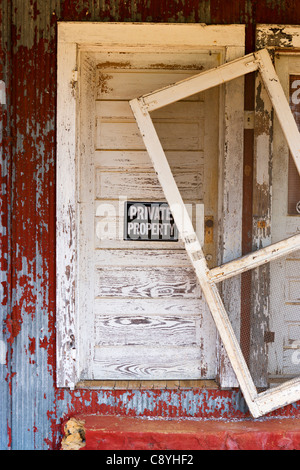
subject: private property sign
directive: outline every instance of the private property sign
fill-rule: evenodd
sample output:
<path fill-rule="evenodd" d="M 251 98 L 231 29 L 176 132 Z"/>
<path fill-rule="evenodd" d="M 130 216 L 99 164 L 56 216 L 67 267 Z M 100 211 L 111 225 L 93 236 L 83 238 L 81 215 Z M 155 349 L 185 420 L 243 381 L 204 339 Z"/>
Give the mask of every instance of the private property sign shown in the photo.
<path fill-rule="evenodd" d="M 126 201 L 124 208 L 125 213 L 124 240 L 145 241 L 178 241 L 178 231 L 170 209 L 167 203 L 163 202 L 140 202 Z"/>

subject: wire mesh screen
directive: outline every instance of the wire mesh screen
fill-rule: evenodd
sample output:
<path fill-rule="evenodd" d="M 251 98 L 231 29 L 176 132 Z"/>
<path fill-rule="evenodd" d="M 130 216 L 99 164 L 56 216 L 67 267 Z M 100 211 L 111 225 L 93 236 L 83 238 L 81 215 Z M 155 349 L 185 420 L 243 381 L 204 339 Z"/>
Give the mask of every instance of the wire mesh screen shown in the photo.
<path fill-rule="evenodd" d="M 267 263 L 254 269 L 247 271 L 240 276 L 223 281 L 221 288 L 222 296 L 231 289 L 233 296 L 229 302 L 233 305 L 237 283 L 240 279 L 241 304 L 240 318 L 232 318 L 230 304 L 227 310 L 237 337 L 240 342 L 240 346 L 254 382 L 258 389 L 265 389 L 290 379 L 300 376 L 300 249 L 289 255 Z"/>

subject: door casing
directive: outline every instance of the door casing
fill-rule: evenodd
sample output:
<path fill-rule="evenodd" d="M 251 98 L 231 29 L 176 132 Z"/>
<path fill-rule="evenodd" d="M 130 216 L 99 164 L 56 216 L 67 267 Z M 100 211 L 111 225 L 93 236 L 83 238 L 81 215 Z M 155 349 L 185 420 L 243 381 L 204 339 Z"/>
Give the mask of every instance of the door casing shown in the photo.
<path fill-rule="evenodd" d="M 141 24 L 119 23 L 76 23 L 58 23 L 58 75 L 57 126 L 57 386 L 74 388 L 80 379 L 78 373 L 77 340 L 79 332 L 80 316 L 78 309 L 77 286 L 80 269 L 77 253 L 78 245 L 78 139 L 77 124 L 79 79 L 78 74 L 78 52 L 91 50 L 118 51 L 136 51 L 179 50 L 183 51 L 201 47 L 219 50 L 225 62 L 241 57 L 244 53 L 245 29 L 244 25 L 212 26 L 193 24 Z M 244 114 L 243 109 L 243 77 L 223 85 L 223 104 L 224 114 L 219 121 L 224 134 L 220 145 L 219 204 L 219 222 L 221 236 L 219 242 L 220 264 L 241 256 L 242 195 L 242 187 L 243 173 L 242 166 Z M 236 278 L 230 281 L 230 288 L 224 294 L 224 303 L 230 308 L 232 321 L 238 336 L 240 327 L 240 306 L 238 301 L 231 305 L 232 299 L 239 299 L 240 280 Z M 219 347 L 219 374 L 221 386 L 236 386 L 237 382 L 226 354 L 220 342 Z"/>

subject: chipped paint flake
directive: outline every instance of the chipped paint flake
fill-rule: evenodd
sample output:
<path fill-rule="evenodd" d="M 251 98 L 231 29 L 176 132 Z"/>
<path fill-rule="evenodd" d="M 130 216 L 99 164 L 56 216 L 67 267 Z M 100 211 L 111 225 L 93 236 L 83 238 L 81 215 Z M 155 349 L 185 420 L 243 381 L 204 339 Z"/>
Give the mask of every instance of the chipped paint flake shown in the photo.
<path fill-rule="evenodd" d="M 5 342 L 2 340 L 0 340 L 0 365 L 5 365 L 6 363 L 7 346 Z"/>
<path fill-rule="evenodd" d="M 257 182 L 258 184 L 263 186 L 264 184 L 268 185 L 269 183 L 269 162 L 265 159 L 258 159 L 257 163 L 256 172 Z M 264 133 L 257 136 L 257 150 L 258 154 L 263 154 L 268 147 L 269 143 L 269 137 L 270 136 L 265 133 Z"/>
<path fill-rule="evenodd" d="M 4 81 L 2 80 L 0 80 L 0 104 L 5 105 L 6 105 L 6 86 Z"/>

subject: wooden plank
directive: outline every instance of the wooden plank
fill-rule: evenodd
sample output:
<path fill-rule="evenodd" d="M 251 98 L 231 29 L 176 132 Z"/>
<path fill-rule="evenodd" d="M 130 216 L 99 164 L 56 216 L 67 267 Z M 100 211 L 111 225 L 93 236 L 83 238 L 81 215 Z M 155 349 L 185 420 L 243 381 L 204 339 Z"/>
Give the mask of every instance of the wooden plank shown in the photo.
<path fill-rule="evenodd" d="M 258 66 L 254 54 L 250 54 L 241 58 L 219 66 L 211 70 L 206 71 L 192 77 L 179 82 L 174 85 L 168 86 L 162 89 L 143 96 L 143 104 L 149 112 L 177 101 L 181 100 L 205 90 L 219 85 L 249 73 L 257 70 Z"/>
<path fill-rule="evenodd" d="M 255 403 L 259 409 L 261 415 L 268 413 L 276 409 L 298 401 L 300 394 L 300 378 L 296 378 L 288 381 L 278 386 L 268 390 L 259 394 L 255 400 Z"/>
<path fill-rule="evenodd" d="M 93 297 L 89 294 L 93 290 L 94 276 L 93 253 L 91 249 L 94 242 L 94 234 L 92 229 L 94 222 L 93 199 L 94 189 L 94 173 L 93 162 L 95 137 L 94 126 L 95 121 L 94 104 L 95 88 L 94 79 L 94 64 L 90 57 L 89 53 L 83 53 L 79 55 L 80 59 L 79 69 L 81 73 L 80 76 L 81 83 L 79 89 L 80 93 L 79 100 L 78 120 L 80 121 L 80 126 L 77 121 L 78 130 L 80 128 L 80 138 L 78 142 L 77 175 L 78 181 L 78 191 L 79 195 L 78 202 L 79 212 L 77 221 L 78 231 L 78 248 L 77 283 L 75 284 L 76 294 L 76 298 L 78 302 L 77 313 L 77 328 L 76 332 L 77 342 L 78 360 L 76 364 L 79 377 L 90 377 L 92 360 L 91 349 L 88 339 L 93 337 Z"/>
<path fill-rule="evenodd" d="M 158 120 L 178 121 L 191 122 L 204 118 L 204 109 L 203 102 L 193 101 L 195 102 L 177 102 L 156 111 L 152 112 L 152 118 L 155 123 Z M 133 121 L 133 115 L 128 100 L 124 101 L 101 101 L 97 100 L 95 104 L 96 106 L 96 117 L 102 120 L 107 121 L 120 119 L 124 120 Z"/>
<path fill-rule="evenodd" d="M 113 266 L 150 266 L 157 267 L 161 266 L 178 267 L 190 267 L 190 263 L 185 250 L 162 250 L 153 248 L 155 249 L 142 250 L 134 249 L 123 249 L 97 250 L 94 257 L 96 265 L 100 267 L 108 266 L 112 267 Z"/>
<path fill-rule="evenodd" d="M 137 315 L 154 315 L 158 314 L 163 315 L 167 315 L 182 316 L 182 318 L 187 315 L 197 315 L 202 318 L 202 323 L 205 325 L 209 325 L 210 321 L 210 315 L 203 306 L 202 298 L 200 294 L 199 298 L 174 298 L 170 297 L 162 298 L 141 299 L 137 298 L 123 299 L 125 298 L 117 298 L 109 299 L 109 303 L 101 299 L 95 299 L 94 304 L 94 311 L 95 315 L 101 315 L 105 314 L 110 315 L 114 315 L 119 312 L 121 312 L 125 315 L 131 315 L 134 313 Z"/>
<path fill-rule="evenodd" d="M 129 346 L 113 347 L 95 347 L 94 354 L 95 355 L 93 367 L 94 371 L 94 376 L 101 377 L 105 380 L 119 379 L 124 380 L 176 380 L 179 375 L 184 379 L 195 379 L 195 377 L 201 378 L 201 373 L 202 361 L 201 352 L 199 347 L 178 347 L 176 346 L 164 348 L 164 354 L 161 353 L 161 346 L 155 347 Z"/>
<path fill-rule="evenodd" d="M 110 232 L 109 234 L 97 236 L 95 241 L 95 245 L 96 249 L 114 249 L 116 246 L 116 242 L 118 245 L 118 249 L 144 249 L 146 250 L 150 248 L 156 249 L 167 250 L 182 250 L 184 247 L 183 241 L 179 240 L 178 242 L 168 242 L 146 241 L 139 241 L 135 242 L 131 240 L 123 240 L 123 229 L 123 225 L 117 226 L 117 234 L 122 230 L 122 234 L 119 236 L 115 236 L 115 231 Z"/>
<path fill-rule="evenodd" d="M 175 344 L 180 347 L 189 345 L 201 347 L 200 332 L 200 317 L 165 315 L 138 315 L 134 313 L 125 315 L 121 312 L 117 315 L 95 315 L 95 346 L 125 346 L 129 345 L 150 346 L 159 346 L 164 345 L 164 348 Z"/>
<path fill-rule="evenodd" d="M 195 390 L 204 388 L 209 390 L 212 389 L 219 389 L 219 387 L 215 380 L 193 380 L 185 381 L 179 380 L 180 385 L 179 387 L 181 390 L 186 389 L 190 389 Z"/>
<path fill-rule="evenodd" d="M 143 71 L 114 71 L 98 70 L 96 76 L 96 83 L 97 89 L 96 100 L 130 100 L 137 96 L 140 96 L 150 92 L 156 89 L 161 88 L 173 82 L 182 80 L 195 74 L 195 72 L 181 71 L 171 70 L 173 71 L 157 71 L 153 70 Z M 199 101 L 203 99 L 198 95 L 192 98 L 195 101 Z"/>
<path fill-rule="evenodd" d="M 271 234 L 271 225 L 272 187 L 273 179 L 272 175 L 273 155 L 271 139 L 274 133 L 272 120 L 273 116 L 272 105 L 269 99 L 260 74 L 258 72 L 255 79 L 255 116 L 254 139 L 254 152 L 253 173 L 254 177 L 253 194 L 252 251 L 256 253 L 261 248 L 271 245 L 272 241 Z M 249 356 L 249 368 L 255 384 L 260 387 L 268 387 L 268 365 L 271 347 L 265 342 L 264 331 L 270 331 L 269 322 L 270 282 L 268 265 L 250 271 L 252 291 L 250 296 L 245 290 L 245 296 L 248 296 L 251 306 L 251 325 L 250 336 L 255 337 L 255 341 L 250 341 Z M 261 282 L 262 277 L 265 281 Z"/>
<path fill-rule="evenodd" d="M 160 48 L 166 50 L 173 49 L 178 52 L 186 49 L 190 52 L 195 48 L 203 47 L 216 48 L 221 46 L 228 47 L 238 47 L 244 43 L 245 25 L 221 25 L 191 24 L 176 23 L 172 24 L 147 23 L 146 28 L 144 23 L 117 22 L 113 23 L 107 22 L 89 22 L 86 24 L 83 22 L 58 22 L 58 43 L 68 42 L 80 44 L 81 49 L 86 43 L 90 48 L 92 44 L 96 44 L 98 49 L 102 48 L 110 52 L 114 50 L 124 51 L 127 47 L 131 53 L 133 47 L 136 52 L 140 46 L 141 50 L 149 52 L 154 49 L 157 52 Z"/>
<path fill-rule="evenodd" d="M 109 169 L 119 170 L 121 167 L 123 172 L 129 171 L 146 170 L 152 170 L 153 167 L 147 152 L 142 150 L 136 151 L 123 149 L 125 150 L 96 150 L 94 162 L 96 167 L 100 167 L 104 170 Z M 185 151 L 176 150 L 172 151 L 166 151 L 166 156 L 173 171 L 180 170 L 185 170 L 187 169 L 197 171 L 198 168 L 203 165 L 204 159 L 204 154 L 203 150 L 191 151 L 189 150 Z"/>
<path fill-rule="evenodd" d="M 226 82 L 224 88 L 224 122 L 221 131 L 220 147 L 224 149 L 220 154 L 219 163 L 219 213 L 222 219 L 221 229 L 219 235 L 219 255 L 217 263 L 225 263 L 242 255 L 242 212 L 243 190 L 243 153 L 244 131 L 242 123 L 244 118 L 244 77 Z M 222 300 L 237 339 L 239 342 L 240 334 L 241 308 L 241 280 L 238 276 L 226 282 L 220 287 Z M 218 347 L 219 364 L 218 377 L 219 384 L 221 388 L 238 387 L 238 382 L 223 344 L 219 342 Z M 232 61 L 236 56 L 236 51 L 226 51 L 226 62 Z"/>
<path fill-rule="evenodd" d="M 76 211 L 77 213 L 76 182 L 76 98 L 75 86 L 73 80 L 73 72 L 76 66 L 76 45 L 64 44 L 58 50 L 58 76 L 59 90 L 57 108 L 57 166 L 56 215 L 57 219 L 56 236 L 57 249 L 56 264 L 56 275 L 57 285 L 56 298 L 57 330 L 57 346 L 56 350 L 57 358 L 57 387 L 74 387 L 76 380 L 76 371 L 74 357 L 74 351 L 75 325 L 76 307 L 75 303 L 76 295 L 75 291 L 76 277 L 77 241 Z"/>
<path fill-rule="evenodd" d="M 160 201 L 164 199 L 164 195 L 156 175 L 154 171 L 148 172 L 118 172 L 102 171 L 96 168 L 95 173 L 95 199 L 111 199 L 126 195 L 128 200 Z M 203 176 L 204 170 L 202 165 L 197 172 L 176 172 L 175 179 L 182 193 L 185 200 L 199 200 L 203 199 Z"/>
<path fill-rule="evenodd" d="M 192 268 L 181 268 L 179 273 L 176 268 L 166 267 L 152 267 L 146 268 L 138 267 L 130 268 L 116 267 L 110 268 L 106 267 L 104 268 L 96 268 L 95 293 L 95 297 L 115 297 L 152 298 L 169 297 L 192 298 L 199 297 L 199 287 Z"/>
<path fill-rule="evenodd" d="M 126 55 L 119 52 L 113 51 L 106 52 L 102 50 L 100 53 L 97 49 L 93 49 L 93 56 L 96 68 L 103 71 L 109 72 L 125 70 L 134 72 L 136 70 L 143 71 L 148 70 L 152 72 L 173 71 L 183 71 L 192 72 L 209 69 L 215 66 L 219 63 L 219 58 L 220 54 L 218 50 L 209 49 L 187 50 L 183 52 L 179 50 L 175 51 L 172 49 L 165 51 L 159 50 L 154 54 L 139 52 L 126 51 Z"/>
<path fill-rule="evenodd" d="M 113 150 L 117 149 L 128 150 L 144 150 L 145 148 L 143 141 L 139 133 L 136 123 L 124 122 L 104 122 L 97 119 L 96 142 L 96 150 Z M 166 150 L 203 150 L 204 122 L 199 121 L 191 123 L 185 122 L 156 122 L 156 128 L 161 140 L 162 144 Z"/>
<path fill-rule="evenodd" d="M 101 390 L 151 390 L 156 389 L 160 390 L 165 389 L 169 390 L 200 389 L 218 389 L 218 386 L 214 380 L 199 379 L 201 380 L 156 380 L 158 381 L 150 380 L 146 380 L 136 381 L 132 380 L 128 381 L 116 380 L 107 381 L 101 380 L 89 380 L 81 381 L 76 384 L 76 389 Z"/>
<path fill-rule="evenodd" d="M 123 222 L 124 212 L 124 204 L 129 198 L 120 195 L 115 199 L 106 199 L 96 200 L 94 206 L 94 213 L 95 217 L 119 217 Z M 203 201 L 195 199 L 193 200 L 187 199 L 184 204 L 187 212 L 192 219 L 192 223 L 197 222 L 196 218 L 199 213 L 202 214 L 202 212 L 198 206 L 201 206 L 201 209 L 203 209 Z M 167 202 L 165 196 L 164 196 L 162 200 L 159 200 L 159 202 Z M 141 202 L 145 201 L 145 199 L 137 199 L 136 202 L 140 201 Z"/>
<path fill-rule="evenodd" d="M 209 278 L 216 282 L 220 282 L 233 276 L 238 275 L 246 271 L 270 262 L 282 257 L 286 256 L 291 253 L 300 248 L 300 235 L 295 235 L 295 236 L 274 244 L 262 249 L 242 257 L 238 259 L 215 268 L 211 269 L 209 273 Z"/>

